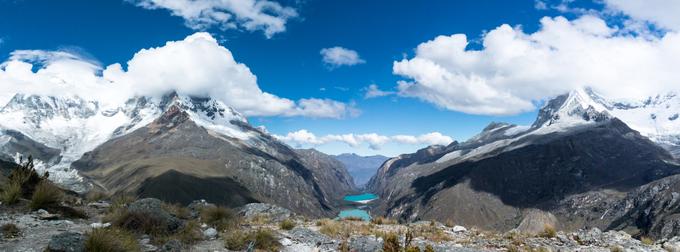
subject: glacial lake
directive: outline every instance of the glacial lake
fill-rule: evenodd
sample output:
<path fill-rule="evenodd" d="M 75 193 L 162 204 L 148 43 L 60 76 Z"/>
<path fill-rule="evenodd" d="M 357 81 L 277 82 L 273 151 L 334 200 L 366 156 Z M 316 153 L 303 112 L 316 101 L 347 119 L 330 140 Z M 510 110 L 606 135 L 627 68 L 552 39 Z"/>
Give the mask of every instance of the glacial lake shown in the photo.
<path fill-rule="evenodd" d="M 348 195 L 344 197 L 344 200 L 347 201 L 358 203 L 366 203 L 373 200 L 378 198 L 377 195 L 369 193 L 363 193 L 365 194 L 352 195 Z"/>
<path fill-rule="evenodd" d="M 348 195 L 343 198 L 346 201 L 351 203 L 355 207 L 339 211 L 338 218 L 339 219 L 350 217 L 357 217 L 362 219 L 365 221 L 370 221 L 371 217 L 366 204 L 378 198 L 376 194 L 365 193 L 364 194 L 352 195 Z"/>

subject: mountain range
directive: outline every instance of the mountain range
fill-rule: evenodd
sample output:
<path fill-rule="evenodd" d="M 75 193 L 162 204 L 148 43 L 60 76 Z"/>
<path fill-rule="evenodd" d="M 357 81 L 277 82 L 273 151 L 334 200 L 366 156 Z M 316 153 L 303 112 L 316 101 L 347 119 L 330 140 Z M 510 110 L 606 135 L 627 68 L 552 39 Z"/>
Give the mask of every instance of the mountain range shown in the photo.
<path fill-rule="evenodd" d="M 123 104 L 105 104 L 76 97 L 58 97 L 16 94 L 0 111 L 0 160 L 16 162 L 20 155 L 33 155 L 38 171 L 50 171 L 50 179 L 76 192 L 98 190 L 113 194 L 129 194 L 185 204 L 198 199 L 234 207 L 253 202 L 274 203 L 304 215 L 326 217 L 335 215 L 341 209 L 343 195 L 360 192 L 356 184 L 381 197 L 371 205 L 372 213 L 406 221 L 430 220 L 449 221 L 485 229 L 508 230 L 541 220 L 562 229 L 576 229 L 584 227 L 625 230 L 642 235 L 669 237 L 680 233 L 680 202 L 680 163 L 677 158 L 680 153 L 680 98 L 675 94 L 660 95 L 641 101 L 611 101 L 586 88 L 558 96 L 546 102 L 532 125 L 524 126 L 493 122 L 480 133 L 464 142 L 454 142 L 446 146 L 436 145 L 392 158 L 380 156 L 361 157 L 354 154 L 328 155 L 312 149 L 293 149 L 262 130 L 251 126 L 243 115 L 213 98 L 184 96 L 173 92 L 160 97 L 133 97 Z"/>
<path fill-rule="evenodd" d="M 531 126 L 520 126 L 502 123 L 491 123 L 481 133 L 462 143 L 454 142 L 447 146 L 431 146 L 412 154 L 406 154 L 387 160 L 367 185 L 368 189 L 378 194 L 382 199 L 377 207 L 378 213 L 399 219 L 412 221 L 425 219 L 450 220 L 467 225 L 500 230 L 510 230 L 536 218 L 553 221 L 549 224 L 566 230 L 587 227 L 598 227 L 602 229 L 631 229 L 636 233 L 658 237 L 667 237 L 678 234 L 672 223 L 677 223 L 675 201 L 656 209 L 653 197 L 664 197 L 650 194 L 650 190 L 663 195 L 678 195 L 680 188 L 675 186 L 680 165 L 672 153 L 677 153 L 677 132 L 678 124 L 672 110 L 680 104 L 675 95 L 659 96 L 640 103 L 610 102 L 590 90 L 584 89 L 559 96 L 547 102 Z"/>

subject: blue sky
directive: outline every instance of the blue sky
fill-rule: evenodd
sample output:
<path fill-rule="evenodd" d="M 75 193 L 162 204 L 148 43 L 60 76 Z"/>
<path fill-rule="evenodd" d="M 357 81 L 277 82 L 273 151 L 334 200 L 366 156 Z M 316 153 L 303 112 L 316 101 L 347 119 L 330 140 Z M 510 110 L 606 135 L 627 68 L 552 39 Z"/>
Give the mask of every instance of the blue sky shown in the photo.
<path fill-rule="evenodd" d="M 172 14 L 168 8 L 144 6 L 140 3 L 114 0 L 98 1 L 38 1 L 0 0 L 0 14 L 6 22 L 0 22 L 0 57 L 7 58 L 13 51 L 34 49 L 72 52 L 104 66 L 116 63 L 126 64 L 140 49 L 163 46 L 167 41 L 179 41 L 198 31 L 207 31 L 224 47 L 230 51 L 237 62 L 245 64 L 257 78 L 257 84 L 262 91 L 295 101 L 311 97 L 334 100 L 361 112 L 339 118 L 325 118 L 317 116 L 249 116 L 251 124 L 265 126 L 269 132 L 281 136 L 304 129 L 319 137 L 330 134 L 338 134 L 420 135 L 435 131 L 459 141 L 470 138 L 493 120 L 528 125 L 535 119 L 536 108 L 542 100 L 562 90 L 557 90 L 524 96 L 518 102 L 523 108 L 510 111 L 470 113 L 471 108 L 423 99 L 422 93 L 407 95 L 394 94 L 365 99 L 366 87 L 374 83 L 381 91 L 396 92 L 399 80 L 412 80 L 413 72 L 394 74 L 395 61 L 416 59 L 415 47 L 441 35 L 466 34 L 469 42 L 467 50 L 481 50 L 483 38 L 488 32 L 504 24 L 520 28 L 526 34 L 532 34 L 541 28 L 540 18 L 563 16 L 570 21 L 586 15 L 583 9 L 604 12 L 604 4 L 587 1 L 566 2 L 571 9 L 559 9 L 561 2 L 543 2 L 531 0 L 519 1 L 406 1 L 396 0 L 374 1 L 280 1 L 278 5 L 295 10 L 295 17 L 286 17 L 285 30 L 266 35 L 264 29 L 234 28 L 220 28 L 219 24 L 206 27 L 191 27 L 184 17 Z M 366 144 L 351 146 L 343 142 L 330 142 L 319 145 L 290 143 L 297 147 L 314 147 L 329 153 L 355 152 L 366 155 L 373 154 L 395 155 L 414 151 L 427 145 L 424 141 L 410 145 L 402 142 L 390 142 L 373 149 Z M 323 62 L 320 50 L 336 46 L 346 48 L 357 52 L 363 63 L 349 66 L 334 66 Z M 600 14 L 609 26 L 625 27 L 620 16 Z"/>

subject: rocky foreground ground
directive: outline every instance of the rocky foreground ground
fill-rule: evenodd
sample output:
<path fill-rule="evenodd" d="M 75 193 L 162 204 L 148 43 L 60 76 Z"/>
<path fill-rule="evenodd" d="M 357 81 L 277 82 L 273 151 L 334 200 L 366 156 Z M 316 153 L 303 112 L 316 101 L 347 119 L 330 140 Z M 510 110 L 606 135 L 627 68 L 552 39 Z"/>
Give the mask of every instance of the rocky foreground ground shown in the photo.
<path fill-rule="evenodd" d="M 174 211 L 162 206 L 163 202 L 153 199 L 143 199 L 124 204 L 128 211 L 138 213 L 145 212 L 161 221 L 156 225 L 168 225 L 181 230 L 192 223 L 197 223 L 192 238 L 186 240 L 186 235 L 158 237 L 156 233 L 133 232 L 134 244 L 131 250 L 148 251 L 245 251 L 249 250 L 306 251 L 680 251 L 680 238 L 655 241 L 647 239 L 638 240 L 621 231 L 601 231 L 597 229 L 584 230 L 568 233 L 548 229 L 532 235 L 515 230 L 504 233 L 494 233 L 434 222 L 421 222 L 406 224 L 398 224 L 382 218 L 369 222 L 354 220 L 309 220 L 293 214 L 287 210 L 273 205 L 254 203 L 238 209 L 229 225 L 221 225 L 217 222 L 207 220 L 208 216 L 202 215 L 200 211 L 213 205 L 203 201 L 197 201 L 180 211 Z M 93 235 L 95 230 L 113 229 L 118 223 L 105 222 L 113 207 L 111 202 L 100 201 L 87 204 L 83 203 L 80 208 L 89 217 L 78 219 L 70 219 L 42 210 L 28 212 L 1 206 L 0 223 L 3 232 L 0 242 L 0 251 L 85 251 L 88 235 Z M 261 247 L 260 239 L 270 238 L 265 248 Z M 6 229 L 10 223 L 18 230 Z M 261 238 L 258 232 L 266 230 Z M 254 237 L 246 234 L 257 233 Z"/>

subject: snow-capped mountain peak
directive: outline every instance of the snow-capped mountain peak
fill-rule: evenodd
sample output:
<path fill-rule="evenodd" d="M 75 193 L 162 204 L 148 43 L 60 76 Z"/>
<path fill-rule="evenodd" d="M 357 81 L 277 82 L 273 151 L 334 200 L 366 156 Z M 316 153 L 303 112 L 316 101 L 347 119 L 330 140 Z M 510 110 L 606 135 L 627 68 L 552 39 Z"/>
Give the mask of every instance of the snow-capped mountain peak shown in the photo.
<path fill-rule="evenodd" d="M 173 106 L 186 112 L 194 123 L 212 132 L 229 137 L 244 140 L 250 138 L 253 133 L 244 130 L 238 125 L 248 123 L 245 117 L 222 102 L 211 98 L 204 98 L 183 96 L 173 92 L 160 98 L 148 97 L 134 97 L 117 106 L 102 107 L 98 101 L 86 100 L 76 96 L 59 97 L 17 94 L 11 99 L 9 103 L 0 109 L 0 130 L 11 130 L 19 132 L 31 139 L 46 146 L 60 151 L 61 158 L 54 159 L 52 163 L 45 163 L 54 181 L 68 185 L 75 185 L 82 181 L 81 177 L 75 176 L 69 165 L 79 159 L 85 153 L 92 150 L 110 139 L 122 136 L 151 123 Z M 5 153 L 12 157 L 17 153 Z M 83 188 L 71 188 L 77 190 Z"/>

